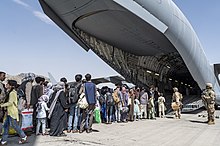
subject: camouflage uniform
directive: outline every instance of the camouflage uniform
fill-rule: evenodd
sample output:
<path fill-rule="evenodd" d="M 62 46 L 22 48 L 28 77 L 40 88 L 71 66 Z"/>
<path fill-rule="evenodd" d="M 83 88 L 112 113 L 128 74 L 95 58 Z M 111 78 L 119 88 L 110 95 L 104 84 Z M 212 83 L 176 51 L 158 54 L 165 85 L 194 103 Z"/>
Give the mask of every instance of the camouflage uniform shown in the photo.
<path fill-rule="evenodd" d="M 148 106 L 147 104 L 149 114 L 149 118 L 152 119 L 156 119 L 155 116 L 155 111 L 154 98 L 153 99 L 152 95 L 148 101 Z"/>
<path fill-rule="evenodd" d="M 205 106 L 207 110 L 208 116 L 208 123 L 209 125 L 214 124 L 215 124 L 214 120 L 215 104 L 215 95 L 216 97 L 214 90 L 212 89 L 212 85 L 211 83 L 207 83 L 206 85 L 206 89 L 203 90 L 202 95 L 203 96 L 201 96 Z"/>
<path fill-rule="evenodd" d="M 179 107 L 173 111 L 175 111 L 175 117 L 180 119 L 181 115 L 181 111 L 182 101 L 181 103 L 182 98 L 182 94 L 178 92 L 178 88 L 175 87 L 173 88 L 174 92 L 172 98 L 173 103 L 177 103 L 175 104 Z"/>

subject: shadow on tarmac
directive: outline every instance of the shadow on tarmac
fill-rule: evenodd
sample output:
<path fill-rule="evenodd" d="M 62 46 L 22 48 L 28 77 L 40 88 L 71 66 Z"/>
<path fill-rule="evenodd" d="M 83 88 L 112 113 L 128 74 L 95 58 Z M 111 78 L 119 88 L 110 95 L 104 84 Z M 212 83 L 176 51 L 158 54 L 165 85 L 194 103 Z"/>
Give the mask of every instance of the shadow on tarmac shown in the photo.
<path fill-rule="evenodd" d="M 192 120 L 189 120 L 190 122 L 195 123 L 207 124 L 206 120 L 205 122 L 203 121 Z"/>
<path fill-rule="evenodd" d="M 99 130 L 93 129 L 92 128 L 92 132 L 99 132 Z"/>

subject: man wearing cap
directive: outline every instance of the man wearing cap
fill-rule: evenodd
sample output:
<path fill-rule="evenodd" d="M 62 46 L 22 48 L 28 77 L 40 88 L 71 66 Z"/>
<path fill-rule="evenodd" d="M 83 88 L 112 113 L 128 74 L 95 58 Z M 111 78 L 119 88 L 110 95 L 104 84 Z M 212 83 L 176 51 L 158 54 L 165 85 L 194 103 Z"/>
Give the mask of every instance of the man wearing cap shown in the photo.
<path fill-rule="evenodd" d="M 207 123 L 210 125 L 216 124 L 215 123 L 214 119 L 215 107 L 215 97 L 216 97 L 215 93 L 213 89 L 213 87 L 211 83 L 206 83 L 206 89 L 204 89 L 201 96 L 205 106 L 207 110 L 208 115 L 208 119 Z"/>

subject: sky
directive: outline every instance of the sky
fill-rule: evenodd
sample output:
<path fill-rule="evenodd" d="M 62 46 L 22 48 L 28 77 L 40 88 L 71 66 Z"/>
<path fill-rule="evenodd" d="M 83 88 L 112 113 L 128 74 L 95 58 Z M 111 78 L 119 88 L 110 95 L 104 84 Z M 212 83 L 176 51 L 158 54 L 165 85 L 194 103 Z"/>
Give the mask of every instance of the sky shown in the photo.
<path fill-rule="evenodd" d="M 57 81 L 62 77 L 66 77 L 69 81 L 74 80 L 75 74 L 80 73 L 84 75 L 89 72 L 94 77 L 101 77 L 115 75 L 120 75 L 110 67 L 91 51 L 87 52 L 76 43 L 47 17 L 43 12 L 39 3 L 38 0 L 1 0 L 0 9 L 0 65 L 0 69 L 11 75 L 16 75 L 20 73 L 33 72 L 39 75 L 47 76 L 48 71 L 52 74 Z M 189 20 L 196 32 L 204 48 L 204 50 L 210 63 L 220 63 L 219 45 L 220 23 L 220 0 L 173 0 Z"/>

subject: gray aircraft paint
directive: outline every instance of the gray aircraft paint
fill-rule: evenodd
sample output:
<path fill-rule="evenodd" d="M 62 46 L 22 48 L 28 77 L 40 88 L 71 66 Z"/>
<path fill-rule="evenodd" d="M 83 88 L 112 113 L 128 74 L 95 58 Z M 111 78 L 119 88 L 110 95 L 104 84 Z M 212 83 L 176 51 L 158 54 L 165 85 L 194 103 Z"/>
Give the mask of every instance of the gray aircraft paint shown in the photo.
<path fill-rule="evenodd" d="M 202 46 L 195 32 L 189 22 L 173 1 L 169 0 L 112 0 L 116 3 L 126 9 L 140 18 L 152 26 L 160 32 L 164 34 L 164 35 L 172 44 L 181 56 L 195 81 L 196 81 L 201 89 L 205 88 L 205 83 L 209 82 L 213 84 L 215 90 L 217 95 L 217 102 L 220 103 L 220 88 L 217 79 L 214 74 L 213 70 L 208 61 L 205 54 Z M 53 20 L 59 25 L 60 21 L 63 21 L 67 27 L 62 29 L 71 36 L 75 40 L 85 49 L 87 50 L 90 48 L 80 40 L 73 34 L 67 28 L 72 28 L 72 19 L 78 18 L 80 16 L 80 12 L 70 16 L 70 13 L 63 13 L 59 11 L 60 16 L 57 16 L 63 19 L 59 20 Z M 65 4 L 61 1 L 57 1 L 53 3 L 49 0 L 38 0 L 42 3 L 46 2 L 48 4 L 52 7 L 57 7 L 54 5 Z M 89 3 L 91 4 L 98 1 L 88 0 L 78 1 L 75 2 L 84 6 Z M 76 23 L 80 28 L 83 20 Z M 68 5 L 64 8 L 72 10 Z M 102 3 L 106 3 L 110 2 L 111 0 L 106 1 Z M 51 16 L 55 14 L 51 14 L 47 13 Z M 86 29 L 85 25 L 82 29 Z M 56 16 L 52 16 L 56 19 Z M 56 12 L 56 8 L 54 11 Z M 111 5 L 115 6 L 114 4 Z"/>
<path fill-rule="evenodd" d="M 201 89 L 205 88 L 205 83 L 209 82 L 213 84 L 214 89 L 218 96 L 220 95 L 220 88 L 212 69 L 207 59 L 202 46 L 193 28 L 187 19 L 175 4 L 170 0 L 125 0 L 127 1 L 121 0 L 113 0 L 117 3 L 124 7 L 149 23 L 165 35 L 175 47 L 179 53 L 182 57 L 185 63 L 194 79 L 198 84 Z M 141 16 L 141 10 L 143 14 L 145 12 L 141 8 L 146 10 L 146 14 L 153 15 L 151 16 Z M 158 18 L 157 21 L 152 20 L 154 17 Z M 140 7 L 135 7 L 137 3 Z M 151 17 L 152 19 L 147 19 Z M 168 27 L 166 30 L 166 26 Z"/>

